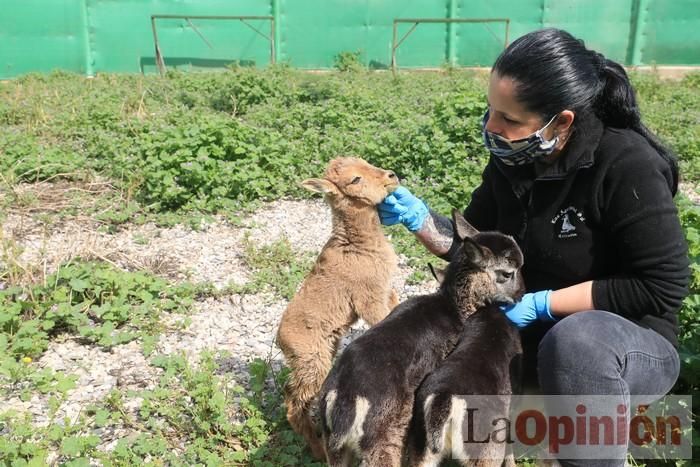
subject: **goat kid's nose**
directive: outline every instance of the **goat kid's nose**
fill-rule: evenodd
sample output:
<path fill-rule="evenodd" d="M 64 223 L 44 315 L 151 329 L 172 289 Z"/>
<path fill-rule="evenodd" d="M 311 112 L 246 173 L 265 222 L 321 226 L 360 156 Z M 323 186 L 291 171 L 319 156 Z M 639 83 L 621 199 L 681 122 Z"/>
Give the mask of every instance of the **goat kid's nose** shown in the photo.
<path fill-rule="evenodd" d="M 392 171 L 389 171 L 388 173 L 388 177 L 391 179 L 395 179 L 397 178 L 396 174 Z"/>

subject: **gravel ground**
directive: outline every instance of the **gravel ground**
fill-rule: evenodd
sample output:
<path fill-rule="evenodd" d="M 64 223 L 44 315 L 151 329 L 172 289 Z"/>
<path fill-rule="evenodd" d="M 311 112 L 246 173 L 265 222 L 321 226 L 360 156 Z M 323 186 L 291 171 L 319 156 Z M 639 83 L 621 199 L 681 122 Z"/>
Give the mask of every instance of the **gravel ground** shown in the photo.
<path fill-rule="evenodd" d="M 232 283 L 244 284 L 250 275 L 241 259 L 243 237 L 247 234 L 261 245 L 287 238 L 295 252 L 318 253 L 331 232 L 330 211 L 321 200 L 303 201 L 281 200 L 263 207 L 237 227 L 217 218 L 196 231 L 182 225 L 164 229 L 151 224 L 128 227 L 114 234 L 102 232 L 89 222 L 68 220 L 48 225 L 35 218 L 11 214 L 2 224 L 2 238 L 13 240 L 21 249 L 18 259 L 23 266 L 50 273 L 67 260 L 78 257 L 101 259 L 126 269 L 145 269 L 175 281 L 209 282 L 220 288 Z M 155 351 L 159 354 L 183 353 L 195 363 L 203 350 L 226 351 L 232 356 L 221 361 L 221 370 L 240 383 L 246 383 L 248 363 L 257 358 L 269 359 L 277 369 L 282 365 L 281 353 L 274 343 L 274 335 L 287 302 L 271 294 L 243 295 L 232 294 L 206 298 L 196 303 L 191 315 L 165 315 L 164 322 L 168 331 L 161 335 Z M 88 404 L 101 400 L 114 388 L 139 390 L 153 388 L 162 370 L 149 365 L 138 342 L 117 346 L 108 351 L 80 343 L 71 336 L 63 336 L 55 340 L 34 364 L 78 376 L 77 388 L 71 391 L 57 414 L 75 420 Z M 29 412 L 37 424 L 47 424 L 48 397 L 38 394 L 26 402 L 15 396 L 0 400 L 0 407 Z M 400 256 L 400 272 L 394 279 L 394 285 L 402 300 L 410 296 L 433 291 L 437 283 L 429 282 L 417 286 L 404 283 L 412 270 Z M 106 449 L 125 432 L 100 433 Z M 343 342 L 343 347 L 365 329 L 366 325 L 359 321 Z M 138 408 L 141 399 L 134 397 L 126 401 L 132 412 Z M 190 324 L 183 328 L 185 317 Z"/>
<path fill-rule="evenodd" d="M 37 184 L 13 188 L 18 200 L 51 204 L 54 209 L 49 211 L 29 210 L 0 215 L 0 267 L 3 260 L 3 247 L 6 241 L 17 245 L 16 259 L 28 276 L 45 277 L 66 262 L 78 258 L 104 261 L 127 270 L 147 270 L 174 282 L 210 283 L 220 290 L 232 284 L 242 285 L 249 281 L 251 272 L 243 261 L 243 240 L 247 235 L 261 246 L 287 238 L 295 252 L 316 254 L 328 237 L 331 226 L 329 208 L 319 199 L 306 201 L 282 200 L 265 205 L 238 225 L 218 218 L 196 230 L 186 225 L 163 228 L 153 224 L 129 225 L 115 233 L 103 231 L 95 220 L 87 217 L 63 218 L 54 214 L 72 203 L 63 194 L 68 189 L 83 192 L 86 197 L 85 207 L 94 207 L 102 191 L 111 189 L 107 180 L 97 180 L 92 184 L 78 185 L 73 182 Z M 276 370 L 283 365 L 281 353 L 274 343 L 274 335 L 287 302 L 272 293 L 250 295 L 226 294 L 203 298 L 195 303 L 191 314 L 163 314 L 164 331 L 156 346 L 154 354 L 183 354 L 195 364 L 204 351 L 226 352 L 231 356 L 220 361 L 221 369 L 237 383 L 246 384 L 248 363 L 257 358 L 269 359 Z M 72 335 L 63 335 L 52 340 L 46 352 L 31 365 L 75 375 L 77 387 L 69 392 L 56 417 L 75 421 L 89 404 L 103 400 L 114 388 L 126 392 L 154 388 L 163 372 L 150 364 L 139 341 L 107 349 L 85 344 Z M 0 399 L 0 412 L 10 409 L 28 413 L 37 425 L 48 424 L 49 398 L 37 392 L 28 400 L 22 400 L 17 393 Z M 399 272 L 393 281 L 401 299 L 433 291 L 437 285 L 432 281 L 417 285 L 408 285 L 405 280 L 414 270 L 400 257 Z M 113 447 L 116 440 L 132 436 L 133 430 L 97 431 L 105 450 Z M 691 183 L 682 183 L 680 189 L 695 205 L 700 205 L 700 190 Z M 342 348 L 367 328 L 363 322 L 358 322 L 343 341 Z M 128 396 L 125 408 L 133 414 L 141 403 L 140 397 Z M 0 276 L 0 291 L 5 287 Z"/>
<path fill-rule="evenodd" d="M 689 198 L 694 205 L 700 205 L 700 191 L 697 186 L 686 182 L 681 182 L 679 185 L 679 191 Z"/>
<path fill-rule="evenodd" d="M 39 276 L 50 274 L 62 263 L 75 258 L 99 259 L 129 270 L 147 270 L 174 281 L 208 282 L 219 288 L 248 282 L 250 272 L 242 261 L 243 239 L 247 235 L 261 246 L 286 238 L 296 252 L 317 254 L 327 239 L 331 228 L 329 208 L 319 199 L 307 201 L 282 200 L 264 206 L 239 225 L 233 225 L 219 218 L 194 230 L 186 225 L 164 228 L 151 224 L 128 226 L 114 234 L 101 231 L 98 224 L 88 218 L 57 220 L 50 217 L 16 213 L 7 215 L 0 226 L 0 239 L 17 244 L 16 257 L 20 265 L 28 271 L 36 270 Z M 155 350 L 156 354 L 182 353 L 195 364 L 203 351 L 225 351 L 231 356 L 220 360 L 220 371 L 227 374 L 234 383 L 246 384 L 248 363 L 257 358 L 268 360 L 277 371 L 283 364 L 281 353 L 274 343 L 274 335 L 287 302 L 271 294 L 242 295 L 224 294 L 198 301 L 190 315 L 165 314 L 162 321 L 167 331 L 161 335 Z M 89 404 L 103 400 L 111 390 L 136 391 L 153 388 L 163 370 L 150 365 L 138 341 L 117 346 L 108 351 L 81 343 L 72 336 L 61 336 L 52 341 L 47 351 L 33 365 L 77 376 L 77 388 L 71 391 L 57 413 L 56 421 L 66 417 L 74 422 Z M 0 400 L 0 407 L 28 413 L 37 425 L 47 425 L 48 397 L 37 393 L 24 402 L 17 393 Z M 399 273 L 393 280 L 401 300 L 435 290 L 436 283 L 431 281 L 418 285 L 407 285 L 405 280 L 413 271 L 400 255 Z M 135 435 L 133 430 L 106 428 L 95 432 L 102 440 L 101 449 L 111 449 L 119 439 Z M 683 183 L 680 190 L 695 203 L 700 205 L 700 195 L 695 187 Z M 363 322 L 358 322 L 343 341 L 342 348 L 367 328 Z M 142 403 L 138 396 L 128 396 L 125 401 L 127 410 L 134 414 Z"/>

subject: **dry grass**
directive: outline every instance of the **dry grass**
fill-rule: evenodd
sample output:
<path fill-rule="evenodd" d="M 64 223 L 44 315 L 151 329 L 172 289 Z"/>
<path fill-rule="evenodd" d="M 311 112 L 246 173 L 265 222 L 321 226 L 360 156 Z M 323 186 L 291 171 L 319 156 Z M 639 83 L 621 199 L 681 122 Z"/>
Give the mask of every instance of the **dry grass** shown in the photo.
<path fill-rule="evenodd" d="M 110 235 L 98 230 L 92 225 L 73 220 L 62 222 L 60 230 L 44 229 L 34 221 L 26 224 L 26 231 L 32 232 L 21 237 L 14 237 L 4 229 L 0 229 L 0 282 L 4 282 L 8 285 L 25 285 L 45 282 L 46 277 L 56 271 L 60 265 L 79 260 L 84 261 L 97 260 L 108 263 L 120 269 L 134 271 L 145 271 L 170 278 L 176 277 L 180 271 L 181 260 L 163 251 L 134 250 L 127 235 Z M 11 217 L 11 221 L 17 218 Z"/>
<path fill-rule="evenodd" d="M 18 243 L 11 239 L 6 237 L 0 228 L 0 290 L 10 286 L 19 286 L 37 283 L 45 283 L 46 273 L 40 264 L 35 263 L 29 264 L 20 260 L 22 250 Z"/>
<path fill-rule="evenodd" d="M 51 181 L 57 177 L 34 183 L 28 183 L 12 184 L 0 175 L 0 205 L 5 205 L 9 213 L 29 215 L 35 213 L 56 213 L 77 207 L 81 207 L 86 210 L 95 206 L 108 195 L 116 192 L 110 181 L 100 179 L 81 181 L 67 181 L 63 180 Z M 59 174 L 64 176 L 69 174 Z"/>
<path fill-rule="evenodd" d="M 109 181 L 97 179 L 80 181 L 48 180 L 35 183 L 24 183 L 13 185 L 0 175 L 0 287 L 44 283 L 47 276 L 56 271 L 59 265 L 78 260 L 100 260 L 125 270 L 144 270 L 163 276 L 171 277 L 177 274 L 180 260 L 162 251 L 144 253 L 131 251 L 123 237 L 109 235 L 101 231 L 102 224 L 97 220 L 100 214 L 116 207 L 125 200 Z"/>

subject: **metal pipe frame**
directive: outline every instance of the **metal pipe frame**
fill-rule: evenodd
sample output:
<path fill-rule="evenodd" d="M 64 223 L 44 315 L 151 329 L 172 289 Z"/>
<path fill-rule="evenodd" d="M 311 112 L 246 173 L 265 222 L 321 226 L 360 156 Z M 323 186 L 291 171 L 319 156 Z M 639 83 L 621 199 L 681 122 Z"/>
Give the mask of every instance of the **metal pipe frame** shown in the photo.
<path fill-rule="evenodd" d="M 395 18 L 393 21 L 393 32 L 391 56 L 391 63 L 392 73 L 396 74 L 397 67 L 396 54 L 396 50 L 415 29 L 421 23 L 445 23 L 449 24 L 456 23 L 489 23 L 498 22 L 505 23 L 505 33 L 504 50 L 507 46 L 509 41 L 509 32 L 510 18 L 420 18 Z M 398 33 L 398 23 L 413 23 L 413 25 L 403 37 L 397 41 Z M 451 51 L 449 60 L 453 60 L 454 50 L 453 46 L 449 46 Z"/>
<path fill-rule="evenodd" d="M 273 16 L 232 16 L 210 15 L 179 15 L 157 14 L 151 16 L 151 22 L 154 41 L 156 62 L 160 75 L 164 76 L 167 71 L 158 39 L 156 23 L 156 19 L 184 19 L 204 41 L 207 45 L 211 46 L 198 30 L 194 26 L 191 22 L 192 19 L 217 20 L 238 20 L 270 42 L 270 60 L 272 64 L 276 64 L 275 37 L 275 20 Z M 250 24 L 245 20 L 269 20 L 271 24 L 270 27 L 270 35 L 268 36 Z"/>

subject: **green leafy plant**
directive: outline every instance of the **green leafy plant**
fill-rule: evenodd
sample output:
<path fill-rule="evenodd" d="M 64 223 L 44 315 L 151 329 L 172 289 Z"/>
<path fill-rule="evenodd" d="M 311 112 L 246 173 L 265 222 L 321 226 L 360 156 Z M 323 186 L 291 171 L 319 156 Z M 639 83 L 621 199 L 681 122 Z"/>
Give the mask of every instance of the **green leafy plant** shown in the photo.
<path fill-rule="evenodd" d="M 91 216 L 111 232 L 126 223 L 154 220 L 161 225 L 183 224 L 198 229 L 202 218 L 215 213 L 237 220 L 263 201 L 309 196 L 297 182 L 320 174 L 328 160 L 339 155 L 358 155 L 381 167 L 396 170 L 405 185 L 443 215 L 466 206 L 487 159 L 478 131 L 485 106 L 486 76 L 449 68 L 447 72 L 391 75 L 365 72 L 360 52 L 342 52 L 335 59 L 339 73 L 311 74 L 276 65 L 264 70 L 236 66 L 223 73 L 168 73 L 166 77 L 101 74 L 90 80 L 70 73 L 33 74 L 0 85 L 0 218 L 13 210 L 56 221 L 61 216 Z M 132 395 L 117 389 L 73 424 L 57 420 L 44 427 L 35 427 L 28 418 L 15 414 L 0 415 L 0 458 L 10 465 L 43 465 L 49 452 L 56 452 L 61 465 L 165 465 L 311 465 L 302 442 L 285 422 L 281 391 L 286 373 L 276 373 L 269 361 L 254 361 L 246 385 L 232 384 L 207 356 L 196 366 L 179 356 L 159 357 L 152 362 L 164 370 L 157 387 Z M 84 343 L 107 348 L 139 337 L 146 354 L 154 352 L 163 311 L 185 311 L 200 291 L 192 286 L 176 286 L 150 275 L 121 271 L 104 263 L 72 263 L 44 280 L 32 267 L 19 264 L 22 246 L 3 236 L 0 260 L 0 393 L 12 392 L 26 401 L 37 393 L 49 395 L 54 410 L 75 384 L 73 376 L 38 369 L 34 361 L 60 332 L 72 334 Z M 678 153 L 683 182 L 696 186 L 700 178 L 700 73 L 691 74 L 679 82 L 665 81 L 653 74 L 631 73 L 646 124 Z M 697 395 L 700 384 L 700 287 L 700 216 L 694 203 L 682 198 L 677 202 L 690 253 L 693 281 L 679 316 L 682 369 L 675 393 Z M 284 241 L 261 247 L 248 238 L 242 257 L 251 274 L 248 284 L 227 290 L 253 293 L 267 290 L 289 299 L 311 266 L 311 257 L 300 255 Z M 110 191 L 93 203 L 68 203 L 56 211 L 43 209 L 37 192 L 19 190 L 23 184 L 92 180 L 96 174 L 110 182 Z M 393 244 L 415 270 L 409 281 L 420 282 L 427 276 L 426 262 L 439 262 L 399 226 L 387 229 Z M 120 440 L 110 453 L 98 451 L 93 433 L 96 427 L 123 427 L 134 431 L 134 436 Z M 143 408 L 135 414 L 126 407 L 128 399 L 143 396 Z"/>
<path fill-rule="evenodd" d="M 271 244 L 258 247 L 250 237 L 246 236 L 243 243 L 244 247 L 243 256 L 244 263 L 252 270 L 252 275 L 249 281 L 243 286 L 232 286 L 231 291 L 238 293 L 255 293 L 270 290 L 289 300 L 293 297 L 299 285 L 311 268 L 314 259 L 308 254 L 300 257 L 293 251 L 289 242 L 284 239 Z"/>
<path fill-rule="evenodd" d="M 66 264 L 46 279 L 46 285 L 23 287 L 14 286 L 0 291 L 0 309 L 4 310 L 0 315 L 0 350 L 18 360 L 24 357 L 36 357 L 44 351 L 50 337 L 62 332 L 77 332 L 87 340 L 106 347 L 130 341 L 141 335 L 158 331 L 158 315 L 164 311 L 186 311 L 198 291 L 190 285 L 170 286 L 164 280 L 144 273 L 121 271 L 105 263 L 86 262 Z"/>
<path fill-rule="evenodd" d="M 361 70 L 364 68 L 361 62 L 361 51 L 342 51 L 335 56 L 334 65 L 335 68 L 342 72 L 356 72 Z"/>

